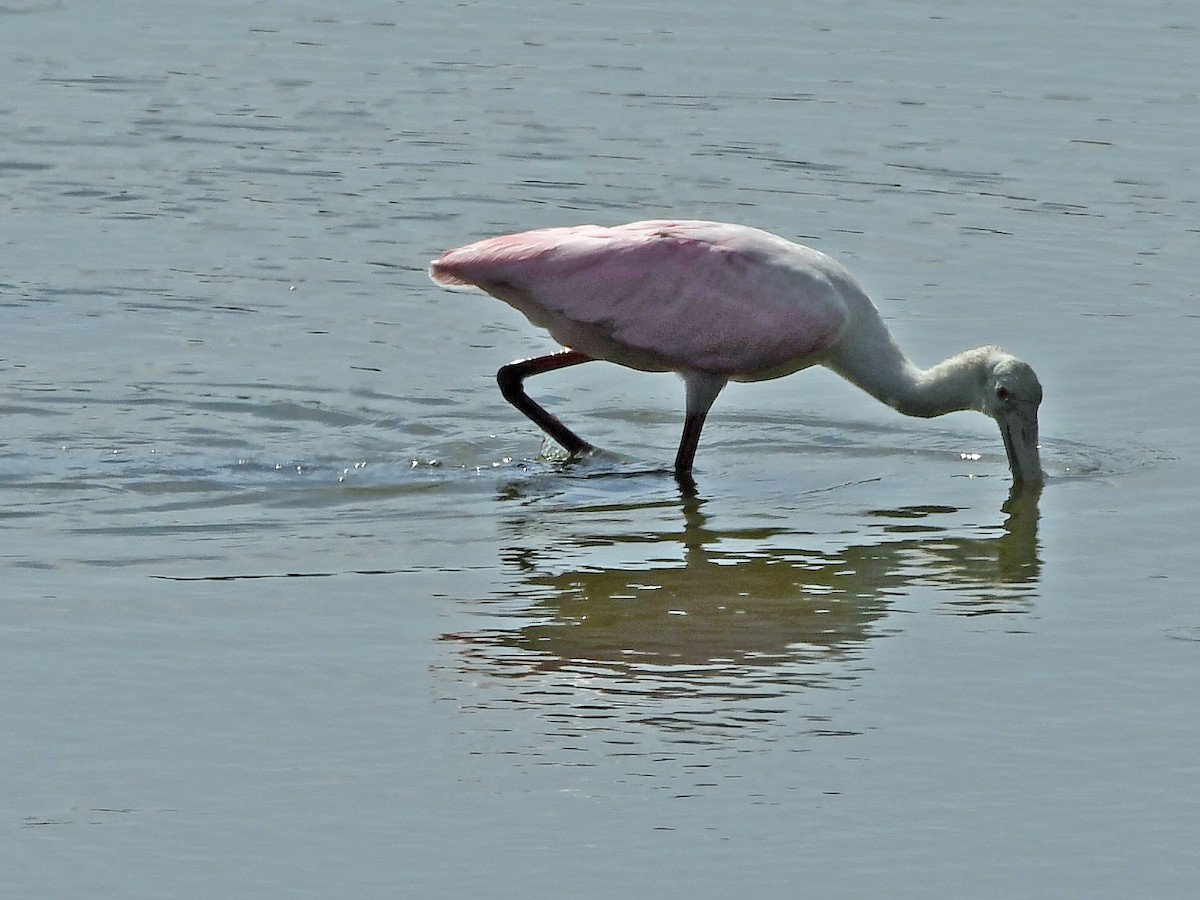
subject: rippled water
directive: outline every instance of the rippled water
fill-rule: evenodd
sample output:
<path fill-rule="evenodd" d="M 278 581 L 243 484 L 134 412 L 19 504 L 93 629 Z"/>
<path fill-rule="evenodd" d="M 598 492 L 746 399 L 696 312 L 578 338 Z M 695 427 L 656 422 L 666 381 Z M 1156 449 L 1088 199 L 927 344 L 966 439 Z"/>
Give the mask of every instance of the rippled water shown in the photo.
<path fill-rule="evenodd" d="M 621 6 L 543 2 L 154 5 L 0 5 L 0 652 L 5 881 L 22 896 L 609 896 L 615 893 L 895 896 L 1185 896 L 1197 871 L 1200 632 L 1193 533 L 1200 492 L 1194 407 L 1198 305 L 1196 21 L 1188 3 L 968 6 L 898 3 Z M 1045 489 L 1012 491 L 998 434 L 982 416 L 905 420 L 823 371 L 726 390 L 709 418 L 691 491 L 668 474 L 683 411 L 678 381 L 597 364 L 534 379 L 529 389 L 604 451 L 569 465 L 496 392 L 495 368 L 554 345 L 500 302 L 435 289 L 424 268 L 442 249 L 513 229 L 666 216 L 705 217 L 760 226 L 831 252 L 858 275 L 913 358 L 924 365 L 965 347 L 1000 342 L 1040 372 Z"/>

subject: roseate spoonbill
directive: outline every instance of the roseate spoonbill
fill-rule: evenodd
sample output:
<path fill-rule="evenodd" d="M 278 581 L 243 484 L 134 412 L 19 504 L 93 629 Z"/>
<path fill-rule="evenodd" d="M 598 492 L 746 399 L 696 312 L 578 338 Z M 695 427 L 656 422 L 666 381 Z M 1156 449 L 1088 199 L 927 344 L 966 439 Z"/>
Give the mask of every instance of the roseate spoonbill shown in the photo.
<path fill-rule="evenodd" d="M 1043 390 L 1032 368 L 994 345 L 965 351 L 925 370 L 911 363 L 893 339 L 874 304 L 846 269 L 823 253 L 753 227 L 700 221 L 644 221 L 614 227 L 584 226 L 541 229 L 487 239 L 448 251 L 429 266 L 430 277 L 439 285 L 479 288 L 513 306 L 569 349 L 503 366 L 496 375 L 503 396 L 573 455 L 592 448 L 524 392 L 524 378 L 598 359 L 649 372 L 675 371 L 686 387 L 686 416 L 675 462 L 676 473 L 689 474 L 707 412 L 728 381 L 750 382 L 781 377 L 819 363 L 905 415 L 928 418 L 959 410 L 980 410 L 998 421 L 1014 481 L 1041 482 L 1037 413 Z"/>

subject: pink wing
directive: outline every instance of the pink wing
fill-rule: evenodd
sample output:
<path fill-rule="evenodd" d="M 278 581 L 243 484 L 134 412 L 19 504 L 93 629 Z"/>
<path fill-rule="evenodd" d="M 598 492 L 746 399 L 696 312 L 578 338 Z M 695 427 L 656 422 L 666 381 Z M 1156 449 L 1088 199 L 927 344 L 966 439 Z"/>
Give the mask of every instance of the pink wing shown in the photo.
<path fill-rule="evenodd" d="M 755 229 L 718 223 L 651 221 L 610 228 L 591 226 L 539 230 L 488 239 L 447 252 L 430 266 L 430 276 L 441 285 L 474 285 L 511 304 L 564 345 L 596 357 L 644 370 L 701 370 L 742 380 L 775 377 L 810 365 L 837 341 L 847 322 L 847 306 L 839 287 L 849 276 L 833 261 L 818 252 Z"/>

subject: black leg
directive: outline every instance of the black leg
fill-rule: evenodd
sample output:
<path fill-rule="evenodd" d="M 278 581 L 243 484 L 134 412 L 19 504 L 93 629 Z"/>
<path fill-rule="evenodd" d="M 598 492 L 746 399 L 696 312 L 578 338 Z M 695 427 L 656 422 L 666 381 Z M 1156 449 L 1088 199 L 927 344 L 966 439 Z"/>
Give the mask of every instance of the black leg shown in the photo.
<path fill-rule="evenodd" d="M 675 461 L 675 474 L 686 474 L 691 472 L 700 436 L 706 417 L 707 411 L 697 414 L 690 414 L 686 416 L 681 438 Z"/>
<path fill-rule="evenodd" d="M 710 373 L 690 372 L 683 374 L 686 390 L 686 412 L 684 425 L 675 461 L 675 471 L 677 476 L 690 474 L 702 430 L 708 413 L 714 401 L 726 384 L 726 377 Z"/>
<path fill-rule="evenodd" d="M 503 396 L 507 400 L 571 454 L 577 455 L 593 449 L 592 445 L 580 438 L 557 418 L 529 397 L 523 387 L 523 380 L 528 376 L 544 373 L 590 361 L 592 357 L 574 350 L 566 350 L 540 357 L 517 361 L 504 366 L 497 372 L 497 381 Z"/>

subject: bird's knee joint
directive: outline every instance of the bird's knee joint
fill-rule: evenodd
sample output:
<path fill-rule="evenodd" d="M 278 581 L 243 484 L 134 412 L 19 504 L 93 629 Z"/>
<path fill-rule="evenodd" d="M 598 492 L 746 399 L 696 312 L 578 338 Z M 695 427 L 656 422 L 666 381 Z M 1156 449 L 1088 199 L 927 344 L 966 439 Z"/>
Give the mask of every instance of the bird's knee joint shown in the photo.
<path fill-rule="evenodd" d="M 523 376 L 518 367 L 512 363 L 501 367 L 497 372 L 496 380 L 503 397 L 511 401 L 513 397 L 523 394 L 522 382 Z"/>

